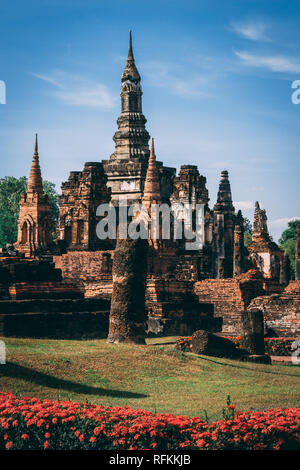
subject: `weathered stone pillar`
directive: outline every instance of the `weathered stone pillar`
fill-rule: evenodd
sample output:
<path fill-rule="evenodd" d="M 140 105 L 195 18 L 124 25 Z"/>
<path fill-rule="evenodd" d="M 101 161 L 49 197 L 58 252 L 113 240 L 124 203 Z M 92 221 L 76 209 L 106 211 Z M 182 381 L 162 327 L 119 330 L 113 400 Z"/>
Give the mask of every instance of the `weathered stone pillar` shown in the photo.
<path fill-rule="evenodd" d="M 215 260 L 216 278 L 224 278 L 225 276 L 224 269 L 225 271 L 224 260 L 225 256 L 224 237 L 224 214 L 217 214 L 216 218 L 215 229 Z"/>
<path fill-rule="evenodd" d="M 233 275 L 234 277 L 238 276 L 242 274 L 244 270 L 244 237 L 243 230 L 241 226 L 242 225 L 235 225 L 234 236 L 234 245 L 233 266 Z"/>
<path fill-rule="evenodd" d="M 295 278 L 296 280 L 300 280 L 300 226 L 299 224 L 296 228 L 297 233 L 296 244 L 296 259 L 295 274 Z"/>
<path fill-rule="evenodd" d="M 257 309 L 243 311 L 242 319 L 242 346 L 249 354 L 254 355 L 264 355 L 265 351 L 264 342 L 264 333 L 263 314 L 261 310 Z"/>
<path fill-rule="evenodd" d="M 148 244 L 147 240 L 118 239 L 114 254 L 113 267 L 113 291 L 111 300 L 111 304 L 109 324 L 109 333 L 107 341 L 112 343 L 129 342 L 140 344 L 145 344 L 145 328 L 147 319 L 145 307 L 145 292 L 147 261 L 147 252 Z"/>
<path fill-rule="evenodd" d="M 286 285 L 289 283 L 290 279 L 290 263 L 289 256 L 285 253 L 284 253 L 280 261 L 280 283 Z"/>

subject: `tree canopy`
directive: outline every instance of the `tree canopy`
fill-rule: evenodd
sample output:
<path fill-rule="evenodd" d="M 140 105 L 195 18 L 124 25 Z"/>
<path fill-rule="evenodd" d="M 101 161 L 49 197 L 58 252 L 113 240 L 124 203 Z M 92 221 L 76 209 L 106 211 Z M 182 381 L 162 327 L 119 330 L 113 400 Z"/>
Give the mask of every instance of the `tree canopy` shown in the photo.
<path fill-rule="evenodd" d="M 247 247 L 252 241 L 252 225 L 249 219 L 245 217 L 244 218 L 244 245 Z"/>
<path fill-rule="evenodd" d="M 295 263 L 296 241 L 296 229 L 297 225 L 300 225 L 300 219 L 288 222 L 288 229 L 284 230 L 279 241 L 279 245 L 288 255 L 290 259 L 291 269 L 291 276 L 293 280 L 295 276 Z"/>

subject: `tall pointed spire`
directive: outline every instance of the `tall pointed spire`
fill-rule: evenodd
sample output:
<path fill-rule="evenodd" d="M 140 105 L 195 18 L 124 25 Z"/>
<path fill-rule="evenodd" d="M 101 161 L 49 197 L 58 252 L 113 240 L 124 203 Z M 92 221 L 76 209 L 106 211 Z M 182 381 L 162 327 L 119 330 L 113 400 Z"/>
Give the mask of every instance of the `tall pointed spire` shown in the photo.
<path fill-rule="evenodd" d="M 148 162 L 148 167 L 145 180 L 144 191 L 142 203 L 148 205 L 153 202 L 159 203 L 161 200 L 160 184 L 159 177 L 159 173 L 156 161 L 154 146 L 154 139 L 152 138 L 150 154 Z"/>
<path fill-rule="evenodd" d="M 267 224 L 267 218 L 266 211 L 265 209 L 261 209 L 258 201 L 256 201 L 255 204 L 254 218 L 252 239 L 253 238 L 254 239 L 262 237 L 269 239 L 269 234 Z"/>
<path fill-rule="evenodd" d="M 231 204 L 232 200 L 231 189 L 227 170 L 223 170 L 221 173 L 221 177 L 219 185 L 219 189 L 217 198 L 217 202 L 220 203 L 227 203 Z"/>
<path fill-rule="evenodd" d="M 27 193 L 32 193 L 36 192 L 41 195 L 43 194 L 43 188 L 41 172 L 39 161 L 38 146 L 38 138 L 36 133 L 35 140 L 35 145 L 33 157 L 32 164 L 28 181 L 27 189 Z"/>
<path fill-rule="evenodd" d="M 133 52 L 132 47 L 132 32 L 130 29 L 129 44 L 128 58 L 132 58 L 130 59 L 134 60 Z"/>
<path fill-rule="evenodd" d="M 133 82 L 136 83 L 140 82 L 141 78 L 139 73 L 135 64 L 132 46 L 132 34 L 131 30 L 130 30 L 128 55 L 125 67 L 122 76 L 122 82 L 126 81 L 128 80 Z"/>

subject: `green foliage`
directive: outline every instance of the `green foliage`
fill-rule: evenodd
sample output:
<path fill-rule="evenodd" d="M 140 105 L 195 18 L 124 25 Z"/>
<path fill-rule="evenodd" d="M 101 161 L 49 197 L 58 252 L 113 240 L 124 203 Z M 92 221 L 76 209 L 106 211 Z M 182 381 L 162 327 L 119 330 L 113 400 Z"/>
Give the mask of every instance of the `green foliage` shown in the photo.
<path fill-rule="evenodd" d="M 1 247 L 5 247 L 7 243 L 14 243 L 17 239 L 17 222 L 19 211 L 19 205 L 21 194 L 26 192 L 27 182 L 27 178 L 25 177 L 18 178 L 10 177 L 0 178 L 0 243 Z"/>
<path fill-rule="evenodd" d="M 296 221 L 292 221 L 288 222 L 288 227 L 282 234 L 280 239 L 279 240 L 279 245 L 285 252 L 289 256 L 291 268 L 291 278 L 294 279 L 295 275 L 295 263 L 296 241 L 296 229 L 297 225 L 300 225 L 300 220 L 294 220 Z"/>
<path fill-rule="evenodd" d="M 244 218 L 244 231 L 246 232 L 250 232 L 248 233 L 252 234 L 252 225 L 249 219 L 245 217 Z"/>
<path fill-rule="evenodd" d="M 46 180 L 44 182 L 43 180 L 43 185 L 44 195 L 48 195 L 50 204 L 50 211 L 52 223 L 52 236 L 54 241 L 55 241 L 56 235 L 56 222 L 59 212 L 58 199 L 59 197 L 55 189 L 55 184 Z"/>
<path fill-rule="evenodd" d="M 247 248 L 252 241 L 252 225 L 249 219 L 245 217 L 244 220 L 244 244 Z"/>
<path fill-rule="evenodd" d="M 0 246 L 4 247 L 8 244 L 16 243 L 17 237 L 17 225 L 19 210 L 19 206 L 21 194 L 26 193 L 27 185 L 27 179 L 25 176 L 18 178 L 7 176 L 0 179 Z M 45 192 L 49 197 L 53 231 L 53 237 L 55 237 L 55 226 L 58 213 L 58 195 L 55 190 L 55 185 L 48 181 L 43 181 L 44 194 Z"/>

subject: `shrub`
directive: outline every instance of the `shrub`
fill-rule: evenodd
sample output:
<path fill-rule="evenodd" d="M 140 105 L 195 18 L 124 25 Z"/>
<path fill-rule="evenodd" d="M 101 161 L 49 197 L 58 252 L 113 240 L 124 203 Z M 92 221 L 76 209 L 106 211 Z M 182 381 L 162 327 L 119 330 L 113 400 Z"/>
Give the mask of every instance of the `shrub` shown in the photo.
<path fill-rule="evenodd" d="M 128 407 L 105 407 L 100 405 L 82 404 L 76 402 L 41 400 L 29 397 L 17 398 L 11 394 L 0 394 L 0 449 L 102 449 L 134 450 L 145 449 L 169 450 L 180 449 L 246 449 L 250 450 L 294 448 L 300 445 L 300 408 L 276 409 L 260 412 L 235 412 L 235 406 L 228 401 L 223 420 L 209 423 L 197 417 L 193 418 L 168 414 L 157 414 L 143 410 L 134 410 Z"/>
<path fill-rule="evenodd" d="M 191 350 L 191 343 L 192 337 L 190 336 L 188 337 L 179 337 L 176 342 L 175 344 L 175 348 L 184 352 L 190 352 Z"/>

